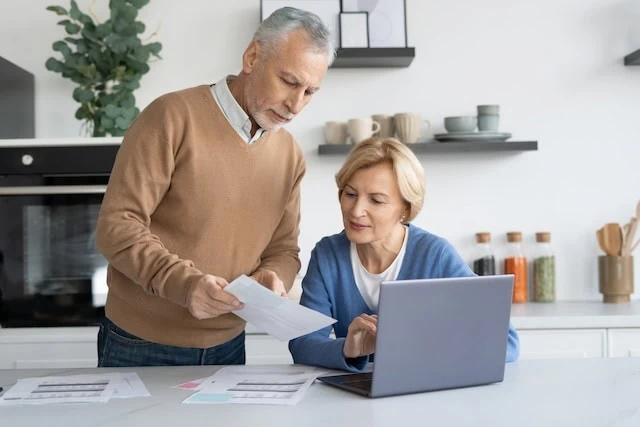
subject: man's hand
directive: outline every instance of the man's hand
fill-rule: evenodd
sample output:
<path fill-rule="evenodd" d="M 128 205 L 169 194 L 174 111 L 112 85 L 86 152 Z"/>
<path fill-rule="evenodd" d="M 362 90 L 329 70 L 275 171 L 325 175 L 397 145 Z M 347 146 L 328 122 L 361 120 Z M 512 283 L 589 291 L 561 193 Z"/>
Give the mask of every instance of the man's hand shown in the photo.
<path fill-rule="evenodd" d="M 243 308 L 243 304 L 233 295 L 223 290 L 229 283 L 223 278 L 207 274 L 201 277 L 198 281 L 193 283 L 187 290 L 186 307 L 189 311 L 196 319 L 201 320 L 215 317 Z"/>
<path fill-rule="evenodd" d="M 377 332 L 377 315 L 372 315 L 362 314 L 353 320 L 349 326 L 343 349 L 343 353 L 346 358 L 354 358 L 363 356 L 367 356 L 375 352 L 375 348 Z"/>
<path fill-rule="evenodd" d="M 270 270 L 258 270 L 250 277 L 256 281 L 276 294 L 285 298 L 288 296 L 283 282 L 276 273 Z"/>

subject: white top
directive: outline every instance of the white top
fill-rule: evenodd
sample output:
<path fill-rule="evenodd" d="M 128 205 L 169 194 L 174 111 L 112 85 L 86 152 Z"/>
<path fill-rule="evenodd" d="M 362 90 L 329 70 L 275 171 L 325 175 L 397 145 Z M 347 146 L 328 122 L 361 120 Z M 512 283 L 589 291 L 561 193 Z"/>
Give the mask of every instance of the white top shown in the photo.
<path fill-rule="evenodd" d="M 252 144 L 262 136 L 264 129 L 259 128 L 252 138 L 251 133 L 252 124 L 250 118 L 234 98 L 228 86 L 228 81 L 232 80 L 237 76 L 229 75 L 211 86 L 211 92 L 218 105 L 231 125 L 242 139 L 249 144 Z"/>
<path fill-rule="evenodd" d="M 454 427 L 463 426 L 522 427 L 561 426 L 599 427 L 603 426 L 636 427 L 640 424 L 640 380 L 640 358 L 598 359 L 529 360 L 506 364 L 504 382 L 489 385 L 374 399 L 370 399 L 317 382 L 310 387 L 301 401 L 295 406 L 212 404 L 191 405 L 181 404 L 192 392 L 170 387 L 187 381 L 211 375 L 220 367 L 176 367 L 33 370 L 0 370 L 0 386 L 11 385 L 19 378 L 52 375 L 66 375 L 113 372 L 137 372 L 150 393 L 150 397 L 113 400 L 105 404 L 82 404 L 0 407 L 0 424 L 4 427 L 45 425 L 53 427 L 100 427 L 183 426 L 216 425 L 240 426 L 289 427 L 363 426 L 388 427 L 429 425 Z"/>
<path fill-rule="evenodd" d="M 386 270 L 379 274 L 375 274 L 368 272 L 361 262 L 356 249 L 356 244 L 352 242 L 350 246 L 351 262 L 354 276 L 356 284 L 365 302 L 370 309 L 377 312 L 379 300 L 380 283 L 384 281 L 396 280 L 400 271 L 405 254 L 408 238 L 408 227 L 405 227 L 404 239 L 400 250 L 397 256 L 390 266 Z"/>

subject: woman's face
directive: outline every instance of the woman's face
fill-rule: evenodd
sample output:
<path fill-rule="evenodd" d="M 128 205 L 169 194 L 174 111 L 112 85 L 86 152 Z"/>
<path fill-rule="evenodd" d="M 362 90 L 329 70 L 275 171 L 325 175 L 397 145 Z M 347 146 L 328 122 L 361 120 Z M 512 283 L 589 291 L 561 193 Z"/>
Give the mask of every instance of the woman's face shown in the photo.
<path fill-rule="evenodd" d="M 343 222 L 347 237 L 352 242 L 359 244 L 368 244 L 378 242 L 383 242 L 390 237 L 395 227 L 401 226 L 400 218 L 408 212 L 407 205 L 400 193 L 392 167 L 390 162 L 384 162 L 368 168 L 358 170 L 344 187 L 340 200 Z"/>

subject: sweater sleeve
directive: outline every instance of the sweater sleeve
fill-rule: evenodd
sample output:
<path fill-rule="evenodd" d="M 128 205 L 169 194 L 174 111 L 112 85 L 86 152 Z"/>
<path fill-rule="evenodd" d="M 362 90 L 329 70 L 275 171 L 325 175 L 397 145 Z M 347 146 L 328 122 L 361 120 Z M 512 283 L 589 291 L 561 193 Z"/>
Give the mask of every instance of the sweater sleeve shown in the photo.
<path fill-rule="evenodd" d="M 294 183 L 282 217 L 269 243 L 263 252 L 261 262 L 257 270 L 271 270 L 277 273 L 280 278 L 283 282 L 287 291 L 291 289 L 296 275 L 300 269 L 299 250 L 298 242 L 300 218 L 300 185 L 306 171 L 305 162 L 300 152 L 300 160 L 297 166 Z"/>
<path fill-rule="evenodd" d="M 460 277 L 475 276 L 473 272 L 460 256 L 452 245 L 447 242 L 442 249 L 439 259 L 439 263 L 443 277 Z M 519 338 L 516 330 L 510 322 L 508 332 L 506 358 L 506 362 L 512 362 L 518 359 L 520 350 L 519 345 Z"/>
<path fill-rule="evenodd" d="M 140 286 L 148 293 L 160 296 L 182 306 L 186 305 L 186 285 L 200 278 L 202 274 L 191 261 L 181 259 L 175 254 L 169 252 L 157 236 L 150 231 L 151 216 L 167 192 L 175 166 L 175 158 L 178 142 L 163 120 L 166 115 L 166 103 L 160 98 L 144 110 L 127 132 L 117 155 L 106 192 L 103 199 L 96 229 L 96 244 L 111 266 Z"/>
<path fill-rule="evenodd" d="M 345 338 L 332 339 L 329 335 L 333 327 L 329 326 L 320 330 L 290 341 L 289 348 L 295 363 L 317 366 L 354 372 L 361 372 L 366 366 L 368 358 L 364 357 L 353 359 L 345 359 L 343 352 Z M 318 258 L 319 244 L 312 252 L 307 272 L 302 283 L 303 292 L 301 298 L 300 304 L 333 318 L 335 310 L 330 299 L 325 280 L 326 274 L 319 262 Z"/>

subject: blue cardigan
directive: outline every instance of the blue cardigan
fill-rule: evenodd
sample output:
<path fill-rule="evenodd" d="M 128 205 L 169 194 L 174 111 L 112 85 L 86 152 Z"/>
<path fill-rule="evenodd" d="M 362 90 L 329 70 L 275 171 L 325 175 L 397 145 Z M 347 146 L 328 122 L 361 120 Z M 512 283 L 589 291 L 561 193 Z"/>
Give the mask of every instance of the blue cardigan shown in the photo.
<path fill-rule="evenodd" d="M 344 231 L 339 234 L 326 237 L 319 241 L 312 252 L 307 272 L 302 283 L 303 291 L 300 304 L 336 319 L 337 323 L 315 332 L 290 341 L 289 348 L 295 363 L 359 372 L 365 367 L 368 360 L 366 356 L 354 359 L 344 359 L 343 348 L 349 325 L 353 319 L 363 313 L 375 314 L 364 301 L 354 279 L 350 256 L 350 243 Z M 444 239 L 427 232 L 413 225 L 409 225 L 409 234 L 405 256 L 397 280 L 473 276 L 474 274 L 452 246 Z M 519 354 L 519 338 L 514 328 L 510 324 L 506 357 L 507 362 L 515 361 Z M 336 339 L 329 338 L 332 326 L 335 333 Z"/>

